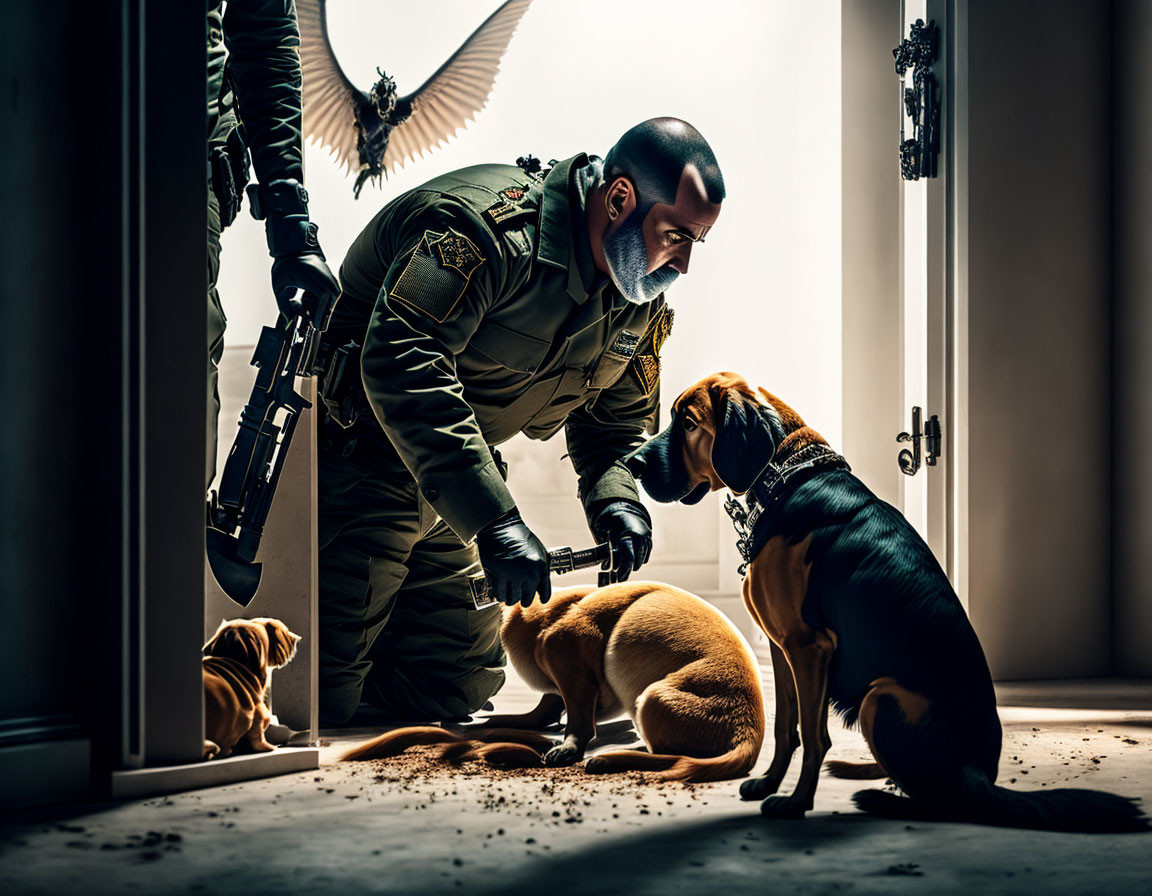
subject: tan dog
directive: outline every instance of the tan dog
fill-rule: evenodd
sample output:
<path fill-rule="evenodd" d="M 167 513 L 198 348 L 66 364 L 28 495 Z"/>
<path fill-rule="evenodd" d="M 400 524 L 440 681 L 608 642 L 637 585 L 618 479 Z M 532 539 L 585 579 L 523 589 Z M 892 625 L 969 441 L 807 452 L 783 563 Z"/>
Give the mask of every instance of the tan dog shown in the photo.
<path fill-rule="evenodd" d="M 995 786 L 1002 737 L 991 678 L 981 647 L 964 610 L 929 548 L 897 509 L 878 499 L 792 408 L 765 390 L 755 391 L 738 375 L 723 372 L 702 380 L 678 396 L 669 427 L 624 461 L 656 501 L 694 503 L 710 490 L 725 488 L 748 496 L 746 512 L 736 512 L 747 569 L 743 592 L 749 614 L 771 640 L 776 695 L 775 754 L 765 775 L 743 782 L 741 796 L 763 800 L 762 813 L 776 817 L 799 817 L 812 807 L 820 768 L 830 744 L 827 722 L 829 702 L 860 728 L 876 761 L 868 764 L 830 763 L 832 774 L 853 778 L 893 777 L 908 798 L 872 789 L 855 794 L 859 808 L 887 816 L 952 819 L 1033 828 L 1091 831 L 1143 830 L 1146 823 L 1133 800 L 1100 791 L 1071 789 L 1019 792 Z M 803 743 L 801 774 L 792 794 L 777 795 L 793 753 Z"/>
<path fill-rule="evenodd" d="M 267 618 L 224 620 L 203 649 L 202 667 L 205 693 L 205 738 L 203 755 L 205 759 L 228 756 L 243 737 L 254 752 L 266 752 L 275 749 L 264 737 L 272 716 L 264 702 L 264 694 L 273 669 L 284 667 L 293 657 L 300 638 L 279 620 Z"/>
<path fill-rule="evenodd" d="M 555 722 L 567 711 L 565 739 L 544 754 L 544 764 L 565 767 L 581 760 L 598 722 L 627 713 L 650 751 L 620 750 L 593 756 L 585 765 L 590 774 L 634 770 L 662 771 L 664 780 L 711 781 L 744 776 L 753 765 L 763 743 L 765 723 L 758 667 L 748 645 L 731 622 L 704 600 L 672 586 L 649 582 L 626 582 L 602 588 L 587 586 L 558 590 L 547 604 L 506 607 L 500 637 L 514 668 L 531 687 L 545 694 L 529 714 L 490 717 L 485 724 L 502 728 L 538 728 Z M 366 759 L 392 755 L 409 745 L 461 739 L 442 729 L 422 728 L 393 731 L 347 754 L 344 759 Z M 529 764 L 513 745 L 488 743 L 473 754 L 503 764 Z M 468 729 L 465 736 L 488 741 L 509 734 Z M 530 745 L 539 751 L 538 736 Z"/>

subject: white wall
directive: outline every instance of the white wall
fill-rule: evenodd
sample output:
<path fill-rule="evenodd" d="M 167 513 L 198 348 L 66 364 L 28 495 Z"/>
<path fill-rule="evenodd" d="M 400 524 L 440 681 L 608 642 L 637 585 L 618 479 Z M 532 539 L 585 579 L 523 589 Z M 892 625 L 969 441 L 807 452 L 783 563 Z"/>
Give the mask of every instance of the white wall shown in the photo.
<path fill-rule="evenodd" d="M 724 172 L 729 193 L 720 220 L 693 257 L 691 270 L 669 293 L 678 319 L 664 351 L 665 407 L 684 386 L 717 369 L 735 370 L 786 399 L 837 447 L 841 438 L 841 120 L 840 3 L 735 0 L 643 2 L 536 0 L 512 41 L 487 110 L 452 143 L 386 181 L 382 189 L 366 186 L 359 201 L 353 201 L 351 183 L 323 153 L 310 146 L 305 156 L 312 214 L 334 269 L 359 230 L 387 200 L 443 171 L 481 162 L 508 162 L 529 151 L 545 161 L 587 151 L 603 155 L 624 130 L 645 118 L 669 114 L 693 122 L 711 142 Z M 396 79 L 402 93 L 414 90 L 496 5 L 496 1 L 430 0 L 419 4 L 332 0 L 329 28 L 342 65 L 358 86 L 370 87 L 378 64 Z M 651 573 L 703 591 L 735 592 L 738 587 L 731 530 L 715 497 L 694 510 L 667 507 L 658 514 L 657 548 Z M 546 445 L 510 443 L 505 453 L 513 463 L 512 489 L 545 542 L 581 544 L 588 538 L 574 500 L 575 485 L 559 438 Z M 230 321 L 229 342 L 253 342 L 273 309 L 261 225 L 244 215 L 226 235 L 220 289 Z"/>

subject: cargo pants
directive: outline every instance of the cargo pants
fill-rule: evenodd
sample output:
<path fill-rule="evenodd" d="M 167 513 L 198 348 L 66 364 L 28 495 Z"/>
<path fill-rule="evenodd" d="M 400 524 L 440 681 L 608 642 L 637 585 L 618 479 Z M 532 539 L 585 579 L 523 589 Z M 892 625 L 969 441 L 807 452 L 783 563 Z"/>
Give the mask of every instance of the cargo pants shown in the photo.
<path fill-rule="evenodd" d="M 205 460 L 205 489 L 210 486 L 216 471 L 218 422 L 220 404 L 218 386 L 218 369 L 223 353 L 226 318 L 217 288 L 220 269 L 221 234 L 235 216 L 238 209 L 243 189 L 247 182 L 247 166 L 235 161 L 243 170 L 233 170 L 222 179 L 226 182 L 231 179 L 232 189 L 225 188 L 231 196 L 226 216 L 222 211 L 221 202 L 215 177 L 218 172 L 212 160 L 217 151 L 231 146 L 234 139 L 239 140 L 240 125 L 229 93 L 221 102 L 221 113 L 208 142 L 209 156 L 207 171 L 208 212 L 207 217 L 207 366 L 206 370 L 207 406 Z M 243 151 L 242 139 L 237 145 Z"/>
<path fill-rule="evenodd" d="M 217 282 L 220 270 L 221 228 L 219 205 L 210 181 L 208 192 L 207 270 L 208 278 L 207 305 L 207 407 L 205 461 L 205 490 L 209 487 L 215 475 L 216 464 L 218 420 L 220 405 L 218 386 L 218 367 L 223 354 L 226 320 L 217 288 Z"/>
<path fill-rule="evenodd" d="M 504 655 L 499 638 L 501 614 L 497 605 L 477 611 L 470 596 L 468 576 L 481 572 L 475 546 L 461 541 L 420 494 L 416 482 L 385 438 L 352 440 L 329 419 L 321 426 L 318 463 L 319 519 L 319 691 L 321 725 L 344 726 L 361 707 L 373 720 L 436 721 L 466 716 L 480 708 L 504 684 Z"/>

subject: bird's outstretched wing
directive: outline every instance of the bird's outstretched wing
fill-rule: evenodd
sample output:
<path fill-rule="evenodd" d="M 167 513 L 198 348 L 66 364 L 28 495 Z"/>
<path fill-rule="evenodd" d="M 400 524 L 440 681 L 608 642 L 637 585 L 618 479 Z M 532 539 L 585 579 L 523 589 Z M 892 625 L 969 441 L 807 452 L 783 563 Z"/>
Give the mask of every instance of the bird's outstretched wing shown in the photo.
<path fill-rule="evenodd" d="M 482 110 L 486 104 L 503 56 L 518 25 L 532 0 L 506 0 L 420 88 L 397 102 L 398 111 L 411 107 L 410 115 L 393 130 L 381 164 L 386 172 L 400 166 L 451 138 Z"/>
<path fill-rule="evenodd" d="M 297 0 L 296 7 L 301 40 L 300 51 L 303 86 L 303 134 L 314 138 L 334 152 L 337 161 L 346 171 L 360 167 L 358 152 L 358 132 L 355 111 L 358 102 L 366 99 L 366 95 L 352 84 L 338 64 L 329 39 L 326 21 L 326 0 Z"/>

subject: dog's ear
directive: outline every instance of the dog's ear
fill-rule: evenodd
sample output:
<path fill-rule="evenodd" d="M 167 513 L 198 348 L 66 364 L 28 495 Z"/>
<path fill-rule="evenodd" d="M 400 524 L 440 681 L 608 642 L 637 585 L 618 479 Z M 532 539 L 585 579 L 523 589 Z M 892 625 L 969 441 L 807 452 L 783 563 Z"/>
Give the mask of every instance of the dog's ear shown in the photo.
<path fill-rule="evenodd" d="M 230 624 L 227 619 L 222 618 L 216 630 L 206 643 L 202 646 L 202 651 L 205 655 L 212 656 L 219 655 L 215 652 L 222 636 L 228 629 Z"/>
<path fill-rule="evenodd" d="M 216 639 L 228 625 L 228 620 L 222 618 L 221 621 L 216 630 L 206 643 L 203 645 L 202 650 L 206 655 L 213 655 L 210 651 L 210 647 Z"/>
<path fill-rule="evenodd" d="M 759 424 L 759 405 L 734 388 L 713 387 L 712 403 L 716 431 L 711 458 L 713 467 L 720 479 L 735 493 L 744 493 L 751 487 L 759 473 L 775 454 L 770 434 Z"/>
<path fill-rule="evenodd" d="M 297 644 L 301 638 L 289 630 L 287 626 L 278 620 L 269 619 L 265 624 L 268 640 L 268 662 L 270 667 L 279 668 L 287 664 L 294 655 Z"/>
<path fill-rule="evenodd" d="M 234 620 L 222 624 L 213 637 L 204 647 L 204 655 L 232 659 L 259 674 L 265 668 L 267 660 L 267 641 L 257 633 L 258 629 L 246 620 Z"/>

